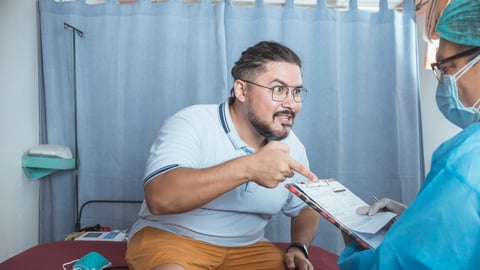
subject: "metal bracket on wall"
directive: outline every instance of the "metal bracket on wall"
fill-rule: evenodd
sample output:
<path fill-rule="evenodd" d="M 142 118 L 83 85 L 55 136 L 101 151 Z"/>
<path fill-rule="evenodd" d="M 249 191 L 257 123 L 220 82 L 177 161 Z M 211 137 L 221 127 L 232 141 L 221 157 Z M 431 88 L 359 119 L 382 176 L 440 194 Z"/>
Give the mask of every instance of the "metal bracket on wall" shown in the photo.
<path fill-rule="evenodd" d="M 77 220 L 78 216 L 79 209 L 78 204 L 79 206 L 78 191 L 79 190 L 78 183 L 78 176 L 79 168 L 78 164 L 79 160 L 78 147 L 78 142 L 77 119 L 77 83 L 76 60 L 76 36 L 83 37 L 83 32 L 77 28 L 69 24 L 64 23 L 64 29 L 72 29 L 72 33 L 73 65 L 73 102 L 74 124 L 74 140 L 75 170 L 75 204 L 74 202 L 75 208 L 75 224 L 79 224 L 79 220 Z"/>

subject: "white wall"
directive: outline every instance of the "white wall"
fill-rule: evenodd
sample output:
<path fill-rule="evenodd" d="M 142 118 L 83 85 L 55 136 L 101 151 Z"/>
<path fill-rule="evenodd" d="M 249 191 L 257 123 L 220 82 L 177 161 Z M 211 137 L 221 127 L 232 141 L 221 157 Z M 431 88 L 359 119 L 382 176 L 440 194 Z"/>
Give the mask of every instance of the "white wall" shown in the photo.
<path fill-rule="evenodd" d="M 0 0 L 0 154 L 0 244 L 0 262 L 5 259 L 38 243 L 38 182 L 27 180 L 21 169 L 21 159 L 22 153 L 38 142 L 38 72 L 37 67 L 38 59 L 37 44 L 38 36 L 37 29 L 38 25 L 37 0 Z M 429 170 L 432 152 L 439 144 L 460 130 L 444 119 L 435 104 L 435 94 L 436 80 L 430 70 L 420 69 L 421 100 L 425 160 L 426 170 Z M 425 44 L 422 39 L 424 20 L 423 16 L 418 18 L 419 62 L 422 66 L 425 53 Z"/>
<path fill-rule="evenodd" d="M 0 141 L 0 262 L 5 259 L 38 243 L 38 183 L 27 180 L 23 173 L 21 166 L 21 159 L 22 153 L 32 146 L 38 143 L 38 106 L 37 37 L 37 0 L 0 0 Z"/>

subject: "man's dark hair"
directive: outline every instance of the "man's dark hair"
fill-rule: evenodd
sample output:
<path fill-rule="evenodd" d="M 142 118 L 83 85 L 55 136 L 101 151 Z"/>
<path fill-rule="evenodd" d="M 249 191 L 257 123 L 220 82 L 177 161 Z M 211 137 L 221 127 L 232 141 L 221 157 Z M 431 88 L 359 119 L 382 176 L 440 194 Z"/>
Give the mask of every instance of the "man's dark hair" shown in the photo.
<path fill-rule="evenodd" d="M 301 61 L 297 54 L 286 46 L 272 41 L 262 41 L 253 46 L 250 47 L 243 52 L 239 60 L 236 62 L 231 71 L 234 80 L 240 79 L 251 80 L 258 74 L 265 71 L 265 66 L 267 62 L 285 62 L 295 64 L 301 68 Z M 235 98 L 234 92 L 232 87 L 229 101 L 230 105 L 234 102 Z"/>

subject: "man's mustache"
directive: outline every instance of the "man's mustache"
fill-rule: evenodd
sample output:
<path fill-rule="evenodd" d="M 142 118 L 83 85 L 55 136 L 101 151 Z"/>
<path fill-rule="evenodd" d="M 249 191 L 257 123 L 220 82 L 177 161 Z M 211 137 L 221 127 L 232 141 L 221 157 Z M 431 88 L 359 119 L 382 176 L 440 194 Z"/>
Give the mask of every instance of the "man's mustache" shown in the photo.
<path fill-rule="evenodd" d="M 288 115 L 292 117 L 293 118 L 295 118 L 296 113 L 294 111 L 290 110 L 284 110 L 282 111 L 281 111 L 274 113 L 273 117 L 276 117 L 282 115 Z"/>

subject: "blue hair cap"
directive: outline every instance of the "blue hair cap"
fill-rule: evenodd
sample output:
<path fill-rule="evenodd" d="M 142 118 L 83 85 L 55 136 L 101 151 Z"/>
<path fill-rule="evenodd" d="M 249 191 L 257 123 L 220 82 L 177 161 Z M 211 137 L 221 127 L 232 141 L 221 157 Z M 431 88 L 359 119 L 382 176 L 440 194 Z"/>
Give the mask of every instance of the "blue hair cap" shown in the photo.
<path fill-rule="evenodd" d="M 480 0 L 451 0 L 449 4 L 445 8 L 438 22 L 436 30 L 440 37 L 455 43 L 470 46 L 480 47 Z"/>

